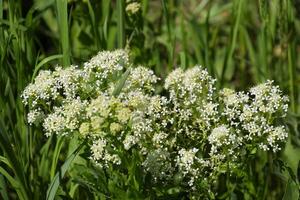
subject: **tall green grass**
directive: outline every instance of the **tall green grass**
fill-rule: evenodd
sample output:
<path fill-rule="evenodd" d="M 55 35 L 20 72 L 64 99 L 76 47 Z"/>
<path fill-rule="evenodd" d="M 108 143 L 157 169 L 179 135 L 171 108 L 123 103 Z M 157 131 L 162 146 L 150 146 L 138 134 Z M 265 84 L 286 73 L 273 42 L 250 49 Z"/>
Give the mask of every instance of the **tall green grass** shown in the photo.
<path fill-rule="evenodd" d="M 197 64 L 205 66 L 212 75 L 220 79 L 218 87 L 232 87 L 243 89 L 268 79 L 274 79 L 290 98 L 290 109 L 289 120 L 290 138 L 285 150 L 280 159 L 285 160 L 296 175 L 300 155 L 300 120 L 300 67 L 299 46 L 300 23 L 299 8 L 294 0 L 254 1 L 237 0 L 229 1 L 207 0 L 169 1 L 161 0 L 149 1 L 145 0 L 141 1 L 141 10 L 134 14 L 126 13 L 126 0 L 98 1 L 37 0 L 33 1 L 10 0 L 6 1 L 0 0 L 0 195 L 2 199 L 44 199 L 53 184 L 57 186 L 55 193 L 51 193 L 51 199 L 56 194 L 77 199 L 91 197 L 80 182 L 72 182 L 71 175 L 65 170 L 66 166 L 72 168 L 72 164 L 62 164 L 73 158 L 72 153 L 78 146 L 76 142 L 57 137 L 45 138 L 41 130 L 29 126 L 26 122 L 26 111 L 20 99 L 20 95 L 25 86 L 33 80 L 39 70 L 52 68 L 56 63 L 67 67 L 71 63 L 80 63 L 100 50 L 129 47 L 134 61 L 152 68 L 162 78 L 175 67 L 187 68 Z M 285 199 L 294 198 L 297 193 L 287 174 L 283 176 L 286 189 Z M 263 168 L 260 162 L 254 175 L 259 176 Z M 65 176 L 58 180 L 57 175 L 63 168 Z M 272 173 L 269 181 L 277 181 L 276 173 Z M 272 189 L 272 185 L 265 185 L 266 193 Z M 271 195 L 265 198 L 276 198 Z"/>
<path fill-rule="evenodd" d="M 68 15 L 68 13 L 67 0 L 55 0 L 56 4 L 57 15 L 57 19 L 59 32 L 61 46 L 63 57 L 63 65 L 65 66 L 69 66 L 70 64 L 70 54 L 69 35 Z"/>

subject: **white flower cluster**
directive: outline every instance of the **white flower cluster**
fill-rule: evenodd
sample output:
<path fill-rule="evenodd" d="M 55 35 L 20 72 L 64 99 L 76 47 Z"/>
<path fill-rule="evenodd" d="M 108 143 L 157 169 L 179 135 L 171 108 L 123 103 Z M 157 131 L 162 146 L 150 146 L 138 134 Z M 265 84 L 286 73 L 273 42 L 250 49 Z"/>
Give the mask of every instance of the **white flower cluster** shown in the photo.
<path fill-rule="evenodd" d="M 184 174 L 182 175 L 191 174 L 189 182 L 188 180 L 188 185 L 190 186 L 194 186 L 194 181 L 198 179 L 201 172 L 197 166 L 196 164 L 199 159 L 196 155 L 196 154 L 199 150 L 196 148 L 195 148 L 188 150 L 184 149 L 180 149 L 178 152 L 177 163 L 178 161 L 179 170 Z"/>
<path fill-rule="evenodd" d="M 27 115 L 27 119 L 29 124 L 32 125 L 34 123 L 39 123 L 44 117 L 44 113 L 39 109 L 33 109 L 35 110 L 31 110 Z"/>
<path fill-rule="evenodd" d="M 147 126 L 143 122 L 144 111 L 152 97 L 148 95 L 155 89 L 151 86 L 156 83 L 158 79 L 151 70 L 141 66 L 131 69 L 128 77 L 121 92 L 118 97 L 112 96 L 112 91 L 117 85 L 125 69 L 129 67 L 129 60 L 127 52 L 123 50 L 117 50 L 112 52 L 106 51 L 100 53 L 84 64 L 83 68 L 72 66 L 66 68 L 56 67 L 54 71 L 42 70 L 35 79 L 35 82 L 28 85 L 25 89 L 22 95 L 23 101 L 25 105 L 29 105 L 28 124 L 37 124 L 41 123 L 47 137 L 56 134 L 62 135 L 79 134 L 81 137 L 89 139 L 91 146 L 91 159 L 100 164 L 102 160 L 106 166 L 110 163 L 117 164 L 121 163 L 115 143 L 117 141 L 124 144 L 123 148 L 128 149 L 137 143 L 142 136 L 141 131 L 147 130 Z M 139 120 L 134 119 L 134 116 L 140 116 Z M 131 132 L 124 130 L 131 129 Z"/>
<path fill-rule="evenodd" d="M 185 101 L 185 106 L 189 106 L 198 103 L 202 103 L 202 101 L 207 101 L 212 99 L 212 96 L 215 89 L 214 84 L 216 80 L 211 77 L 206 70 L 203 70 L 200 66 L 196 66 L 184 72 L 181 68 L 179 68 L 170 73 L 170 75 L 166 78 L 165 83 L 165 87 L 170 93 L 170 97 L 174 104 L 179 103 L 178 101 L 182 100 Z"/>
<path fill-rule="evenodd" d="M 45 132 L 46 136 L 49 136 L 53 134 L 53 133 L 65 135 L 73 132 L 79 128 L 80 120 L 85 117 L 83 113 L 85 108 L 87 104 L 86 100 L 82 101 L 78 98 L 70 100 L 68 100 L 64 101 L 60 107 L 55 107 L 53 108 L 53 112 L 47 115 L 44 120 L 43 125 Z"/>
<path fill-rule="evenodd" d="M 131 14 L 135 14 L 136 13 L 140 10 L 141 6 L 140 3 L 136 2 L 131 2 L 127 4 L 126 9 L 125 9 L 127 13 Z"/>
<path fill-rule="evenodd" d="M 208 75 L 207 71 L 198 66 L 185 71 L 178 69 L 174 70 L 166 79 L 165 83 L 165 87 L 169 93 L 169 99 L 165 105 L 167 108 L 163 110 L 162 115 L 158 118 L 159 124 L 156 123 L 157 120 L 152 121 L 152 130 L 149 129 L 148 134 L 152 132 L 152 142 L 151 147 L 160 152 L 170 152 L 171 158 L 164 159 L 161 157 L 157 158 L 157 162 L 167 165 L 171 164 L 175 168 L 174 172 L 181 173 L 187 183 L 191 188 L 195 188 L 203 180 L 213 180 L 217 175 L 226 171 L 229 172 L 235 168 L 242 165 L 241 161 L 246 152 L 259 148 L 265 151 L 270 150 L 277 153 L 281 148 L 281 143 L 285 142 L 288 135 L 283 125 L 276 125 L 278 120 L 284 116 L 287 111 L 287 105 L 288 101 L 287 97 L 283 96 L 279 88 L 269 81 L 253 88 L 248 92 L 236 92 L 230 89 L 224 89 L 216 94 L 214 85 L 215 80 Z M 168 174 L 168 171 L 163 171 L 163 168 L 159 168 L 160 175 L 156 177 L 162 179 L 162 174 Z M 145 166 L 150 162 L 147 156 Z M 152 168 L 151 172 L 159 175 L 158 171 L 154 173 Z M 154 160 L 152 154 L 147 154 Z M 155 117 L 152 113 L 151 118 Z"/>
<path fill-rule="evenodd" d="M 23 102 L 26 105 L 30 103 L 31 108 L 39 108 L 41 104 L 47 104 L 49 107 L 52 101 L 61 101 L 61 95 L 65 99 L 73 99 L 78 91 L 80 84 L 80 80 L 85 78 L 83 71 L 76 66 L 71 66 L 63 70 L 61 67 L 56 67 L 54 72 L 42 70 L 35 79 L 35 83 L 32 83 L 27 86 L 22 94 Z"/>
<path fill-rule="evenodd" d="M 114 164 L 119 165 L 121 164 L 121 160 L 119 156 L 117 154 L 113 154 L 109 153 L 107 149 L 108 145 L 107 141 L 103 138 L 97 139 L 99 140 L 94 141 L 91 147 L 91 150 L 92 154 L 91 159 L 95 161 L 98 164 L 103 165 L 103 164 L 107 167 L 110 163 Z"/>
<path fill-rule="evenodd" d="M 274 86 L 272 81 L 267 81 L 267 82 L 251 88 L 248 93 L 240 92 L 235 92 L 229 89 L 223 89 L 220 93 L 221 104 L 223 108 L 221 113 L 226 123 L 233 127 L 237 133 L 239 131 L 239 141 L 246 143 L 259 144 L 259 148 L 266 150 L 272 150 L 274 153 L 280 149 L 279 143 L 286 140 L 287 134 L 283 126 L 274 127 L 274 120 L 285 116 L 288 108 L 288 98 L 282 94 L 278 86 Z M 277 134 L 274 135 L 274 130 L 280 129 L 280 136 Z"/>
<path fill-rule="evenodd" d="M 246 153 L 258 148 L 263 150 L 276 152 L 281 149 L 281 145 L 288 137 L 285 127 L 280 122 L 280 118 L 284 117 L 287 111 L 288 98 L 283 96 L 278 86 L 274 86 L 272 80 L 252 88 L 247 92 L 236 92 L 230 89 L 226 89 L 216 92 L 215 85 L 216 80 L 211 77 L 206 70 L 199 66 L 187 70 L 177 69 L 170 73 L 164 82 L 166 96 L 154 94 L 156 84 L 159 79 L 154 75 L 153 71 L 141 66 L 131 68 L 127 52 L 120 50 L 111 52 L 105 51 L 100 53 L 84 64 L 83 68 L 73 66 L 64 69 L 58 66 L 54 71 L 41 71 L 33 83 L 29 84 L 25 89 L 22 95 L 24 103 L 29 106 L 28 123 L 33 124 L 41 123 L 46 135 L 58 134 L 63 135 L 78 134 L 89 141 L 91 154 L 90 158 L 96 163 L 107 168 L 113 165 L 125 165 L 132 156 L 137 156 L 138 165 L 142 167 L 145 173 L 150 175 L 154 183 L 173 184 L 174 179 L 179 179 L 179 184 L 186 189 L 196 192 L 209 182 L 213 183 L 218 177 L 220 173 L 242 166 L 241 160 Z M 129 73 L 119 94 L 114 94 L 115 88 L 119 86 L 122 75 L 127 68 Z"/>
<path fill-rule="evenodd" d="M 153 85 L 154 84 L 157 82 L 158 78 L 155 76 L 153 71 L 147 69 L 147 68 L 141 66 L 137 66 L 139 67 L 135 68 L 130 71 L 130 75 L 127 80 L 127 84 L 125 85 L 124 90 L 128 91 L 132 91 L 133 89 L 138 91 L 143 89 L 147 91 L 147 90 L 152 91 L 154 90 Z"/>

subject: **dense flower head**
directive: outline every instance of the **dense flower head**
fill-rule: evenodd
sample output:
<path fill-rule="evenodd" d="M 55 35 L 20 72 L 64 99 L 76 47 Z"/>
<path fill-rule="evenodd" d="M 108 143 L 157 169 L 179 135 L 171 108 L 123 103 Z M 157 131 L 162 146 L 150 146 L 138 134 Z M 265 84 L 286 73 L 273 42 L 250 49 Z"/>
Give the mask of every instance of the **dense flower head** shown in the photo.
<path fill-rule="evenodd" d="M 175 104 L 179 101 L 183 101 L 185 106 L 190 106 L 193 104 L 201 103 L 203 101 L 207 101 L 212 99 L 212 96 L 215 89 L 214 86 L 215 80 L 209 75 L 207 71 L 200 66 L 196 66 L 184 72 L 181 68 L 176 69 L 172 72 L 168 76 L 165 81 L 165 88 L 170 92 L 170 96 L 171 100 L 173 100 Z"/>
<path fill-rule="evenodd" d="M 43 125 L 44 130 L 46 135 L 49 136 L 53 134 L 60 134 L 65 135 L 71 133 L 79 128 L 79 125 L 82 118 L 85 118 L 84 113 L 84 109 L 87 105 L 87 101 L 82 101 L 78 98 L 76 99 L 71 100 L 67 100 L 59 107 L 55 107 L 53 108 L 53 112 L 47 115 L 44 120 Z"/>
<path fill-rule="evenodd" d="M 250 94 L 254 96 L 252 106 L 257 112 L 270 113 L 275 113 L 281 111 L 282 111 L 284 115 L 287 111 L 288 105 L 288 99 L 286 96 L 282 96 L 282 93 L 278 86 L 274 86 L 272 81 L 268 80 L 267 82 L 251 88 L 250 90 Z"/>
<path fill-rule="evenodd" d="M 127 4 L 126 9 L 125 9 L 127 13 L 131 14 L 135 14 L 139 11 L 141 7 L 140 3 L 136 2 L 131 2 Z"/>
<path fill-rule="evenodd" d="M 155 76 L 153 71 L 141 66 L 139 66 L 137 67 L 132 69 L 125 85 L 123 89 L 125 91 L 130 91 L 134 89 L 137 90 L 143 90 L 148 91 L 146 90 L 152 91 L 154 90 L 153 85 L 154 84 L 158 81 L 158 78 Z"/>
<path fill-rule="evenodd" d="M 61 67 L 56 67 L 53 72 L 44 70 L 41 70 L 38 75 L 35 79 L 34 83 L 30 83 L 25 89 L 22 95 L 24 105 L 30 104 L 30 106 L 41 109 L 44 103 L 50 104 L 52 102 L 60 102 L 62 98 L 67 99 L 71 99 L 76 98 L 76 95 L 79 91 L 80 84 L 80 80 L 85 78 L 84 72 L 77 67 L 79 66 L 71 66 L 63 70 Z"/>
<path fill-rule="evenodd" d="M 288 136 L 285 126 L 279 120 L 287 114 L 288 100 L 271 80 L 251 88 L 248 92 L 239 92 L 226 88 L 216 92 L 215 81 L 202 66 L 196 66 L 185 71 L 179 68 L 170 73 L 164 81 L 165 95 L 155 94 L 155 87 L 159 79 L 152 70 L 141 66 L 135 67 L 130 63 L 128 53 L 123 50 L 101 52 L 84 64 L 82 68 L 77 66 L 71 66 L 66 68 L 56 67 L 54 71 L 44 70 L 40 71 L 34 82 L 29 84 L 25 89 L 22 95 L 24 104 L 29 106 L 28 123 L 42 126 L 47 137 L 54 134 L 71 136 L 76 134 L 88 141 L 90 152 L 89 158 L 96 164 L 105 168 L 122 165 L 126 168 L 129 159 L 138 152 L 137 165 L 141 167 L 145 174 L 149 174 L 154 184 L 171 185 L 175 182 L 197 196 L 197 191 L 210 190 L 207 185 L 215 183 L 221 173 L 234 173 L 236 168 L 242 168 L 247 152 L 258 149 L 265 151 L 277 152 L 281 149 Z M 119 85 L 124 73 L 129 72 L 120 90 L 116 95 L 115 90 Z"/>

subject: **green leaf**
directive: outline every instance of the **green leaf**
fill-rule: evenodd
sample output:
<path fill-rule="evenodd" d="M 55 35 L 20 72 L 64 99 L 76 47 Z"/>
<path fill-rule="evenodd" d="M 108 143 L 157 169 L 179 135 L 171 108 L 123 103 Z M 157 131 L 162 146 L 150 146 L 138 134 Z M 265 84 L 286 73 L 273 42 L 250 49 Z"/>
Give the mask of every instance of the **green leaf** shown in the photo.
<path fill-rule="evenodd" d="M 53 158 L 51 166 L 50 174 L 51 180 L 54 176 L 55 172 L 59 156 L 59 155 L 64 143 L 64 137 L 62 136 L 57 139 L 55 149 L 53 153 Z"/>
<path fill-rule="evenodd" d="M 125 4 L 124 0 L 117 0 L 117 26 L 118 32 L 118 47 L 120 48 L 124 48 L 125 46 L 125 12 Z"/>
<path fill-rule="evenodd" d="M 45 58 L 38 64 L 36 65 L 32 76 L 31 82 L 33 82 L 33 80 L 36 76 L 37 72 L 39 71 L 42 66 L 49 62 L 53 60 L 58 59 L 63 57 L 63 55 L 59 54 L 55 55 L 53 55 Z"/>
<path fill-rule="evenodd" d="M 0 174 L 4 176 L 16 191 L 18 195 L 19 198 L 23 200 L 28 199 L 27 195 L 24 190 L 22 186 L 19 181 L 11 176 L 4 168 L 0 167 Z"/>
<path fill-rule="evenodd" d="M 130 73 L 130 68 L 128 68 L 122 76 L 116 86 L 113 92 L 113 96 L 115 96 L 115 97 L 119 95 L 121 92 L 122 88 L 123 88 L 128 77 Z"/>
<path fill-rule="evenodd" d="M 12 168 L 11 164 L 10 163 L 7 158 L 6 158 L 2 156 L 0 156 L 0 163 L 3 162 L 4 163 L 11 168 Z"/>
<path fill-rule="evenodd" d="M 299 181 L 300 179 L 300 162 L 299 160 L 297 170 L 297 175 Z"/>
<path fill-rule="evenodd" d="M 63 63 L 64 67 L 69 66 L 70 64 L 70 52 L 69 37 L 68 18 L 68 11 L 67 4 L 68 4 L 67 0 L 56 0 L 57 17 L 60 31 L 60 40 L 62 49 L 63 57 Z"/>
<path fill-rule="evenodd" d="M 0 195 L 2 196 L 3 200 L 9 200 L 8 195 L 8 193 L 6 187 L 7 187 L 5 181 L 5 180 L 2 174 L 0 174 Z"/>
<path fill-rule="evenodd" d="M 293 180 L 289 179 L 289 181 L 287 183 L 284 195 L 282 199 L 283 200 L 298 200 L 299 198 L 299 189 Z"/>
<path fill-rule="evenodd" d="M 15 189 L 21 192 L 18 192 L 20 198 L 24 199 L 28 199 L 28 195 L 26 191 L 26 184 L 23 167 L 21 165 L 16 156 L 15 152 L 12 147 L 10 142 L 9 141 L 7 135 L 3 132 L 4 128 L 2 128 L 2 124 L 0 122 L 1 127 L 0 128 L 0 145 L 1 149 L 5 152 L 6 157 L 5 161 L 11 163 L 8 165 L 13 167 L 12 169 L 17 179 L 12 178 L 2 167 L 1 169 L 1 173 L 10 181 L 12 185 L 17 186 Z"/>
<path fill-rule="evenodd" d="M 60 184 L 60 180 L 62 179 L 69 168 L 72 162 L 75 158 L 83 146 L 84 142 L 67 158 L 67 159 L 60 169 L 56 174 L 51 183 L 47 191 L 47 200 L 52 200 L 54 199 Z"/>

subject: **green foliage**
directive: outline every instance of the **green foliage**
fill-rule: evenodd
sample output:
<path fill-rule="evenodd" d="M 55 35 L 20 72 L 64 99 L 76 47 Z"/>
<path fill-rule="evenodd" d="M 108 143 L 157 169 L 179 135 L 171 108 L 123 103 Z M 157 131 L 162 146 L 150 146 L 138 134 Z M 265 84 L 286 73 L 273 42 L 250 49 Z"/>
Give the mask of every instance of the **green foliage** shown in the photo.
<path fill-rule="evenodd" d="M 52 200 L 54 199 L 57 192 L 58 188 L 60 184 L 60 180 L 62 179 L 70 166 L 72 162 L 81 149 L 83 145 L 82 143 L 68 158 L 67 158 L 65 162 L 61 167 L 61 168 L 56 174 L 53 178 L 49 187 L 47 191 L 47 200 Z M 61 144 L 59 141 L 58 144 Z M 53 163 L 55 163 L 54 161 Z"/>
<path fill-rule="evenodd" d="M 20 95 L 25 86 L 31 82 L 40 69 L 48 69 L 58 63 L 67 67 L 70 63 L 82 63 L 100 50 L 126 47 L 132 51 L 133 62 L 145 65 L 154 70 L 157 75 L 164 77 L 175 67 L 179 65 L 185 69 L 198 63 L 206 67 L 210 74 L 222 81 L 219 87 L 231 87 L 243 89 L 269 79 L 275 80 L 290 98 L 290 111 L 288 117 L 288 125 L 290 134 L 289 141 L 285 149 L 278 157 L 288 163 L 289 168 L 280 163 L 286 170 L 279 170 L 269 159 L 267 154 L 252 158 L 253 162 L 248 169 L 252 176 L 239 181 L 224 176 L 224 181 L 220 183 L 220 198 L 229 199 L 255 199 L 259 198 L 272 199 L 297 199 L 299 178 L 294 181 L 291 175 L 299 173 L 300 145 L 300 83 L 300 62 L 299 51 L 300 17 L 299 3 L 295 0 L 253 1 L 237 0 L 227 1 L 213 0 L 205 0 L 170 1 L 158 0 L 153 1 L 143 0 L 137 13 L 126 10 L 129 1 L 121 0 L 100 1 L 92 0 L 34 0 L 30 1 L 12 0 L 0 0 L 0 164 L 0 199 L 44 199 L 51 182 L 76 145 L 68 141 L 58 142 L 59 138 L 53 136 L 45 138 L 42 130 L 28 126 L 25 118 L 26 110 L 21 102 Z M 140 199 L 139 185 L 147 183 L 147 181 L 115 174 L 115 180 L 108 182 L 105 170 L 94 168 L 91 164 L 81 160 L 81 156 L 77 156 L 61 181 L 56 198 L 91 199 L 103 199 L 123 197 Z M 166 199 L 165 193 L 174 199 L 184 199 L 184 196 L 176 196 L 177 188 L 158 188 L 162 199 Z M 123 187 L 116 185 L 119 179 L 129 179 L 129 190 L 135 194 L 117 189 Z M 157 94 L 162 90 L 158 85 Z M 96 180 L 100 185 L 92 185 Z M 59 63 L 56 59 L 63 59 Z M 255 186 L 249 183 L 256 182 Z M 241 182 L 246 184 L 240 186 Z"/>

